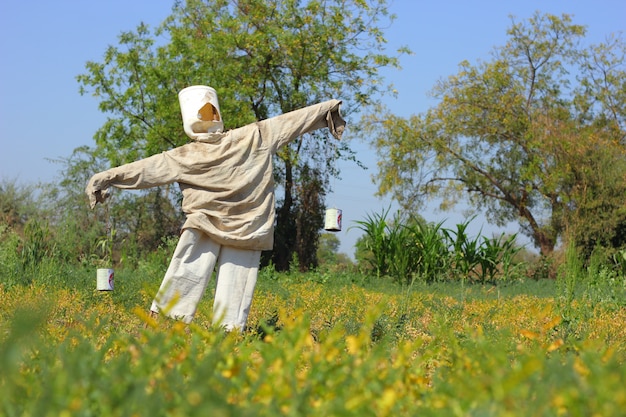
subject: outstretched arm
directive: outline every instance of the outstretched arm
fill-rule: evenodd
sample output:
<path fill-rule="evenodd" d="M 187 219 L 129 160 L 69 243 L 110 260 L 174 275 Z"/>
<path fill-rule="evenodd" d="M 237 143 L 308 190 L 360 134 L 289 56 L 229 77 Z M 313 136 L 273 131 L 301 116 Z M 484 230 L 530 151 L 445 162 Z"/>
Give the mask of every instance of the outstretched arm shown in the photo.
<path fill-rule="evenodd" d="M 179 172 L 178 165 L 167 152 L 164 152 L 147 158 L 104 171 L 93 175 L 89 181 L 85 191 L 89 198 L 90 206 L 93 209 L 97 203 L 103 203 L 109 195 L 109 186 L 125 189 L 143 189 L 171 183 L 176 181 Z"/>
<path fill-rule="evenodd" d="M 340 113 L 340 107 L 342 102 L 338 100 L 331 100 L 293 111 L 259 122 L 261 130 L 264 135 L 270 135 L 274 138 L 273 141 L 274 150 L 276 150 L 289 142 L 306 133 L 322 128 L 328 127 L 331 133 L 335 138 L 340 139 L 345 128 L 345 122 Z"/>

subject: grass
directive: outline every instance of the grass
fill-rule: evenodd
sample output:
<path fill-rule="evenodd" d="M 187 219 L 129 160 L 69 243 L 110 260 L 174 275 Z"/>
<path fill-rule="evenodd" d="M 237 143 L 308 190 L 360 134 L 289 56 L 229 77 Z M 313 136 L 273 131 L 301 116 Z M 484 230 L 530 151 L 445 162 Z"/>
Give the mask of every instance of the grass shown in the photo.
<path fill-rule="evenodd" d="M 614 298 L 589 297 L 590 292 L 567 283 L 567 306 L 563 305 L 562 285 L 554 281 L 513 282 L 497 286 L 414 282 L 409 287 L 347 274 L 338 275 L 261 273 L 247 333 L 230 335 L 211 327 L 211 289 L 201 304 L 197 317 L 189 327 L 164 318 L 155 323 L 144 313 L 161 280 L 161 268 L 152 264 L 132 270 L 117 270 L 114 292 L 95 291 L 95 271 L 69 266 L 59 275 L 39 276 L 27 285 L 0 285 L 0 414 L 7 416 L 191 416 L 195 415 L 252 416 L 278 415 L 291 416 L 558 416 L 620 415 L 626 407 L 626 312 L 617 290 Z M 599 291 L 596 281 L 593 294 Z"/>

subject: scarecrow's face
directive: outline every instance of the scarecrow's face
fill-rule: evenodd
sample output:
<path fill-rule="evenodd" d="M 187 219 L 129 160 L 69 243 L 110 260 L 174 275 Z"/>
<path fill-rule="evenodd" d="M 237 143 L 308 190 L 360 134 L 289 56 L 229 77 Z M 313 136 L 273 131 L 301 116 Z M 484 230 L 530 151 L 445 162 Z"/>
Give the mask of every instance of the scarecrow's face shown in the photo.
<path fill-rule="evenodd" d="M 223 122 L 220 113 L 216 91 L 210 87 L 204 86 L 192 86 L 182 90 L 179 94 L 179 98 L 185 133 L 192 139 L 201 139 L 210 133 L 221 132 L 223 129 Z"/>

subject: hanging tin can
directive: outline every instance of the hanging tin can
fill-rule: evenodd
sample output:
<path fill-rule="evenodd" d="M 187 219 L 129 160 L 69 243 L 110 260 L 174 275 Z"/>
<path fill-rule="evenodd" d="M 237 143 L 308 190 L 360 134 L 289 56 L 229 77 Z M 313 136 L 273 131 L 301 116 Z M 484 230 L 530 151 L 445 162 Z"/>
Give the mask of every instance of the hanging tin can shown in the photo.
<path fill-rule="evenodd" d="M 102 291 L 112 291 L 114 287 L 114 270 L 109 268 L 98 268 L 97 271 L 97 290 Z"/>
<path fill-rule="evenodd" d="M 336 232 L 337 231 L 341 231 L 342 217 L 342 210 L 334 208 L 326 209 L 325 218 L 325 225 L 324 230 Z"/>

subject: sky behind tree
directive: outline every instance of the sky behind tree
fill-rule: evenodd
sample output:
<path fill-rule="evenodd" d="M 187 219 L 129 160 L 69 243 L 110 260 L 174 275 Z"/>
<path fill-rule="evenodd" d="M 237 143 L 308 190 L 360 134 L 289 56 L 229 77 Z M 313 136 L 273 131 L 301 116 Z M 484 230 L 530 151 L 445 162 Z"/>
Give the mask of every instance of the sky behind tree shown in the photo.
<path fill-rule="evenodd" d="M 80 145 L 94 146 L 93 136 L 107 118 L 98 109 L 98 100 L 88 95 L 80 96 L 76 76 L 85 72 L 86 61 L 101 61 L 107 45 L 118 45 L 118 35 L 124 31 L 133 31 L 141 21 L 154 28 L 170 14 L 173 2 L 162 0 L 101 1 L 57 0 L 36 0 L 32 1 L 5 1 L 0 4 L 0 91 L 0 181 L 16 181 L 21 184 L 58 180 L 60 166 L 49 160 L 67 157 Z M 424 112 L 437 103 L 427 95 L 438 80 L 457 73 L 459 62 L 466 60 L 473 64 L 489 60 L 491 51 L 506 42 L 512 14 L 517 22 L 528 19 L 536 12 L 573 15 L 573 23 L 587 26 L 586 43 L 600 43 L 611 33 L 626 33 L 626 0 L 483 0 L 479 1 L 455 0 L 432 2 L 417 0 L 392 0 L 388 9 L 398 17 L 387 30 L 388 54 L 392 55 L 401 46 L 409 47 L 414 55 L 401 57 L 401 70 L 384 70 L 384 77 L 397 89 L 397 97 L 388 97 L 383 102 L 396 115 L 404 117 Z M 327 196 L 327 205 L 343 210 L 343 230 L 337 235 L 341 241 L 341 251 L 353 256 L 354 245 L 361 232 L 353 227 L 354 221 L 362 220 L 369 214 L 380 213 L 392 204 L 389 198 L 380 199 L 374 196 L 376 189 L 370 178 L 376 171 L 376 153 L 369 145 L 355 140 L 352 146 L 358 157 L 370 170 L 365 171 L 350 163 L 340 163 L 341 178 L 331 182 L 334 192 Z M 466 220 L 460 206 L 455 212 L 441 213 L 434 209 L 421 213 L 429 221 L 445 221 L 444 228 Z M 518 231 L 516 224 L 503 229 L 487 225 L 479 215 L 471 223 L 470 232 L 488 234 Z M 349 125 L 345 140 L 350 140 Z"/>

